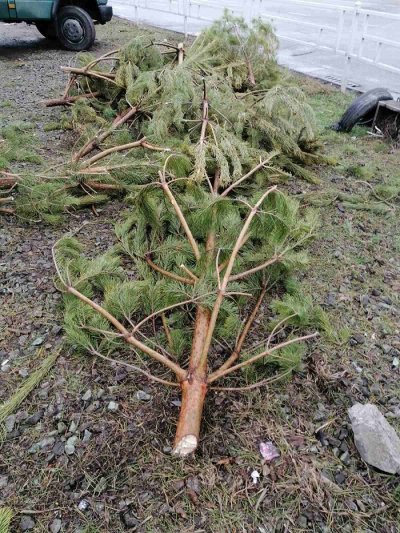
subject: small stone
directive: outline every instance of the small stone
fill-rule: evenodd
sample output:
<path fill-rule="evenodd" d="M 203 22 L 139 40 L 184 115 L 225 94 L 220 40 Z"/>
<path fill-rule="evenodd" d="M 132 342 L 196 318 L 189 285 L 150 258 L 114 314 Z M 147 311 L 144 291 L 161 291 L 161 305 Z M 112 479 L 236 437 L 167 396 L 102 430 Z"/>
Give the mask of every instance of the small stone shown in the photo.
<path fill-rule="evenodd" d="M 346 477 L 343 472 L 340 472 L 335 475 L 335 479 L 336 483 L 340 485 L 344 483 L 346 479 Z"/>
<path fill-rule="evenodd" d="M 41 449 L 40 442 L 36 443 L 35 443 L 28 449 L 28 453 L 30 454 L 34 454 L 37 453 Z"/>
<path fill-rule="evenodd" d="M 107 407 L 108 410 L 112 412 L 114 412 L 118 411 L 119 407 L 119 405 L 118 403 L 114 401 L 110 401 Z"/>
<path fill-rule="evenodd" d="M 38 397 L 41 399 L 47 399 L 49 394 L 48 389 L 43 389 L 38 392 Z"/>
<path fill-rule="evenodd" d="M 341 445 L 341 440 L 334 437 L 328 437 L 328 440 L 331 445 L 332 446 L 336 447 L 340 447 Z"/>
<path fill-rule="evenodd" d="M 347 507 L 351 510 L 357 512 L 358 510 L 357 504 L 352 500 L 347 500 L 346 503 L 347 503 Z"/>
<path fill-rule="evenodd" d="M 14 415 L 9 415 L 5 420 L 4 424 L 5 424 L 6 431 L 9 433 L 13 431 L 16 421 L 16 416 Z"/>
<path fill-rule="evenodd" d="M 306 529 L 308 526 L 308 520 L 306 516 L 302 515 L 300 515 L 300 516 L 297 523 L 300 528 Z"/>
<path fill-rule="evenodd" d="M 82 397 L 82 401 L 88 401 L 91 399 L 92 395 L 92 392 L 89 388 L 84 394 Z"/>
<path fill-rule="evenodd" d="M 57 425 L 57 430 L 59 434 L 65 433 L 67 429 L 67 425 L 64 422 L 60 421 Z"/>
<path fill-rule="evenodd" d="M 85 443 L 89 442 L 90 438 L 91 438 L 92 434 L 89 430 L 85 430 L 84 432 L 84 436 L 83 437 L 82 442 Z"/>
<path fill-rule="evenodd" d="M 395 369 L 399 368 L 400 362 L 400 358 L 398 357 L 394 357 L 393 361 L 392 362 L 392 367 Z"/>
<path fill-rule="evenodd" d="M 35 526 L 35 521 L 29 516 L 23 515 L 20 521 L 20 527 L 21 531 L 24 531 L 33 530 Z"/>
<path fill-rule="evenodd" d="M 369 302 L 369 298 L 368 295 L 361 295 L 360 298 L 360 304 L 364 307 L 366 307 L 367 306 Z"/>
<path fill-rule="evenodd" d="M 127 528 L 132 528 L 137 527 L 140 523 L 140 522 L 132 513 L 128 512 L 127 512 L 123 514 L 122 519 L 122 520 L 124 524 Z"/>
<path fill-rule="evenodd" d="M 62 527 L 62 523 L 61 519 L 57 518 L 53 520 L 53 521 L 50 525 L 50 532 L 53 533 L 59 533 Z"/>
<path fill-rule="evenodd" d="M 181 400 L 174 400 L 170 402 L 172 403 L 171 404 L 176 407 L 181 407 L 182 403 Z"/>
<path fill-rule="evenodd" d="M 54 446 L 52 451 L 55 456 L 60 456 L 64 453 L 65 449 L 65 446 L 63 442 L 59 441 Z"/>
<path fill-rule="evenodd" d="M 73 420 L 70 424 L 69 428 L 69 432 L 74 433 L 77 429 L 78 426 L 76 422 L 74 421 Z"/>
<path fill-rule="evenodd" d="M 364 335 L 355 333 L 357 334 L 353 334 L 350 339 L 351 344 L 356 345 L 365 343 L 365 339 Z"/>
<path fill-rule="evenodd" d="M 386 344 L 383 344 L 380 346 L 384 354 L 389 354 L 392 348 L 391 346 Z"/>
<path fill-rule="evenodd" d="M 81 511 L 83 511 L 87 510 L 89 506 L 89 502 L 88 501 L 83 499 L 83 500 L 80 501 L 78 505 L 78 509 Z"/>
<path fill-rule="evenodd" d="M 55 442 L 55 438 L 53 437 L 46 437 L 42 439 L 39 444 L 40 444 L 41 449 L 48 448 L 46 447 L 53 446 Z"/>
<path fill-rule="evenodd" d="M 43 410 L 39 410 L 41 411 L 38 411 L 33 414 L 26 419 L 26 424 L 30 425 L 34 425 L 42 419 L 44 415 L 44 411 Z"/>
<path fill-rule="evenodd" d="M 21 368 L 18 372 L 21 377 L 25 378 L 29 376 L 29 372 L 27 368 Z"/>
<path fill-rule="evenodd" d="M 8 476 L 4 475 L 1 475 L 0 478 L 0 489 L 1 489 L 5 488 L 8 484 Z"/>
<path fill-rule="evenodd" d="M 335 306 L 336 302 L 336 294 L 332 292 L 328 294 L 326 301 L 326 305 L 331 306 Z"/>
<path fill-rule="evenodd" d="M 71 436 L 67 441 L 65 445 L 65 452 L 67 455 L 71 455 L 74 454 L 75 450 L 75 446 L 78 440 L 78 437 L 76 436 Z"/>
<path fill-rule="evenodd" d="M 350 463 L 350 456 L 348 451 L 345 451 L 340 457 L 340 459 L 347 467 Z"/>
<path fill-rule="evenodd" d="M 136 398 L 139 400 L 144 401 L 148 401 L 151 399 L 151 395 L 142 390 L 140 390 L 136 392 Z"/>
<path fill-rule="evenodd" d="M 62 326 L 56 325 L 52 328 L 51 333 L 54 335 L 58 335 L 62 330 L 63 329 Z"/>
<path fill-rule="evenodd" d="M 44 343 L 44 338 L 42 337 L 38 337 L 32 342 L 32 346 L 39 346 Z"/>

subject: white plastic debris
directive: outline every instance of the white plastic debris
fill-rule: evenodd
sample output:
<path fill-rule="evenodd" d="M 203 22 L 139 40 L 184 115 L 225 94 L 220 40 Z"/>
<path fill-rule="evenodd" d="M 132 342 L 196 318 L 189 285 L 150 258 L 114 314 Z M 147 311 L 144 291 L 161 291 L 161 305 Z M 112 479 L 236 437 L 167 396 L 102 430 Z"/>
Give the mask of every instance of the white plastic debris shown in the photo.
<path fill-rule="evenodd" d="M 279 451 L 276 447 L 271 441 L 266 441 L 268 442 L 260 442 L 259 448 L 262 456 L 265 460 L 267 462 L 269 462 L 276 458 L 277 458 L 281 455 Z"/>
<path fill-rule="evenodd" d="M 251 477 L 253 481 L 253 484 L 257 484 L 260 477 L 260 473 L 258 471 L 254 470 L 251 473 Z"/>

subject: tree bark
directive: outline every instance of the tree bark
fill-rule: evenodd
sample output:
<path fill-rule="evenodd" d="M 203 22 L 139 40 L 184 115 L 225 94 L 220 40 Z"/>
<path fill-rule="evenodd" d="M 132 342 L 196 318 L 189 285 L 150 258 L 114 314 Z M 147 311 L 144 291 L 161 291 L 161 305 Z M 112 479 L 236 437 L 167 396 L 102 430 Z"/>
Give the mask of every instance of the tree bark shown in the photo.
<path fill-rule="evenodd" d="M 176 432 L 173 453 L 181 457 L 186 456 L 194 451 L 198 445 L 202 415 L 207 391 L 207 357 L 202 356 L 204 344 L 207 334 L 211 314 L 209 310 L 199 305 L 197 309 L 195 327 L 193 338 L 192 349 L 187 376 L 181 383 L 182 395 L 182 404 Z"/>

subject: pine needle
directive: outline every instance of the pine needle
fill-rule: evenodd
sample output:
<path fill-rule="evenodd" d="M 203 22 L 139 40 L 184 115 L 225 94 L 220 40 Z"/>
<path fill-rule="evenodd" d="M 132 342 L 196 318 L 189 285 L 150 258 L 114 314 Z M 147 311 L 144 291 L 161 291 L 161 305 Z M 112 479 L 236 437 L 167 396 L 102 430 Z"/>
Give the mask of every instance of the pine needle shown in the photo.
<path fill-rule="evenodd" d="M 0 406 L 0 445 L 4 442 L 5 436 L 5 428 L 3 423 L 8 416 L 14 413 L 31 392 L 35 389 L 54 365 L 60 353 L 61 349 L 51 354 L 45 359 L 44 359 L 39 368 L 30 375 L 22 386 L 7 400 Z M 39 357 L 43 350 L 39 350 L 38 355 Z M 0 529 L 0 533 L 2 533 L 1 527 Z"/>
<path fill-rule="evenodd" d="M 0 508 L 0 533 L 9 533 L 9 530 L 10 524 L 13 514 L 11 509 L 7 507 L 3 507 L 5 508 Z"/>

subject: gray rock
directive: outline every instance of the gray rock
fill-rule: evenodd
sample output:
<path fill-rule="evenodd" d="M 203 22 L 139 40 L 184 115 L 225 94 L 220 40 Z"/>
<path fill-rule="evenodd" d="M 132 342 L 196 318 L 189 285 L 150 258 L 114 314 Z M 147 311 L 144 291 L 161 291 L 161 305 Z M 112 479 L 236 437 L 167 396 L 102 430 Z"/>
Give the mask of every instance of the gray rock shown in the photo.
<path fill-rule="evenodd" d="M 78 428 L 78 424 L 74 421 L 73 420 L 70 424 L 69 428 L 69 432 L 73 433 L 76 432 L 77 428 Z"/>
<path fill-rule="evenodd" d="M 365 343 L 365 339 L 364 335 L 357 333 L 356 333 L 352 335 L 350 339 L 350 343 L 354 345 L 361 344 Z"/>
<path fill-rule="evenodd" d="M 132 528 L 137 527 L 140 523 L 140 522 L 132 513 L 128 512 L 127 512 L 123 514 L 122 519 L 123 522 L 127 528 Z"/>
<path fill-rule="evenodd" d="M 347 467 L 350 463 L 350 456 L 348 451 L 345 451 L 340 457 L 340 459 Z"/>
<path fill-rule="evenodd" d="M 67 428 L 66 424 L 64 422 L 60 421 L 57 426 L 57 432 L 61 434 L 66 432 Z"/>
<path fill-rule="evenodd" d="M 366 404 L 364 405 L 357 403 L 348 411 L 352 426 L 355 444 L 363 460 L 369 464 L 383 471 L 391 474 L 400 473 L 400 439 L 393 427 L 387 421 L 376 406 L 372 404 Z"/>
<path fill-rule="evenodd" d="M 28 417 L 26 421 L 26 424 L 30 425 L 34 425 L 42 419 L 44 415 L 44 411 L 42 410 L 40 410 Z"/>
<path fill-rule="evenodd" d="M 50 524 L 50 528 L 49 528 L 51 533 L 59 533 L 62 527 L 62 523 L 61 519 L 57 518 L 53 520 L 54 521 Z"/>
<path fill-rule="evenodd" d="M 90 438 L 91 438 L 92 434 L 89 430 L 85 429 L 84 434 L 82 441 L 84 443 L 85 443 L 89 442 Z"/>
<path fill-rule="evenodd" d="M 24 531 L 33 530 L 35 526 L 35 521 L 29 516 L 25 516 L 27 515 L 23 516 L 22 517 L 20 521 L 20 527 L 21 531 Z"/>
<path fill-rule="evenodd" d="M 382 344 L 381 347 L 382 350 L 384 354 L 389 354 L 392 348 L 390 345 L 386 344 Z"/>
<path fill-rule="evenodd" d="M 137 399 L 143 401 L 148 401 L 151 399 L 151 395 L 142 390 L 138 390 L 140 391 L 137 391 L 136 396 Z"/>
<path fill-rule="evenodd" d="M 5 420 L 5 427 L 7 432 L 9 433 L 13 431 L 16 421 L 16 416 L 14 415 L 9 415 Z"/>
<path fill-rule="evenodd" d="M 29 376 L 29 372 L 27 368 L 21 368 L 18 373 L 21 377 L 25 378 Z"/>
<path fill-rule="evenodd" d="M 39 337 L 37 338 L 32 342 L 32 346 L 39 346 L 44 343 L 44 339 L 43 337 Z"/>
<path fill-rule="evenodd" d="M 63 454 L 65 450 L 65 447 L 63 442 L 59 441 L 54 446 L 52 451 L 54 455 L 59 456 Z"/>
<path fill-rule="evenodd" d="M 42 449 L 47 447 L 52 446 L 55 444 L 55 438 L 50 436 L 42 439 L 39 444 Z"/>
<path fill-rule="evenodd" d="M 67 441 L 65 445 L 65 452 L 67 455 L 71 455 L 74 454 L 75 450 L 75 446 L 77 442 L 78 438 L 77 436 L 71 436 Z"/>
<path fill-rule="evenodd" d="M 8 484 L 8 476 L 6 475 L 1 475 L 0 478 L 0 489 L 1 489 L 5 488 Z"/>
<path fill-rule="evenodd" d="M 88 401 L 91 399 L 92 395 L 92 392 L 89 388 L 84 394 L 82 397 L 82 401 Z"/>
<path fill-rule="evenodd" d="M 41 448 L 41 446 L 40 442 L 36 442 L 38 443 L 34 443 L 28 450 L 29 455 L 30 454 L 34 454 L 38 452 Z"/>
<path fill-rule="evenodd" d="M 108 410 L 113 412 L 118 411 L 119 406 L 117 402 L 113 401 L 110 401 L 107 408 L 108 408 Z"/>

